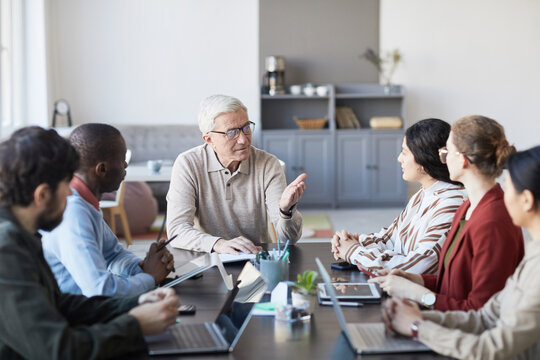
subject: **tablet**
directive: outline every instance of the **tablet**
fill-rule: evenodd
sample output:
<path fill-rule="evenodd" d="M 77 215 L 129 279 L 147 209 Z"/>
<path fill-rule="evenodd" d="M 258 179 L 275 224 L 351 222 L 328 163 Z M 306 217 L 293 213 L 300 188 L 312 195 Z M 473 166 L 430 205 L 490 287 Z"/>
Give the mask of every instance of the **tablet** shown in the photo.
<path fill-rule="evenodd" d="M 376 285 L 371 283 L 332 283 L 337 299 L 342 300 L 379 301 L 381 298 L 380 292 L 378 290 Z M 324 283 L 320 283 L 318 286 L 319 295 L 322 300 L 328 300 L 331 298 L 327 293 Z"/>

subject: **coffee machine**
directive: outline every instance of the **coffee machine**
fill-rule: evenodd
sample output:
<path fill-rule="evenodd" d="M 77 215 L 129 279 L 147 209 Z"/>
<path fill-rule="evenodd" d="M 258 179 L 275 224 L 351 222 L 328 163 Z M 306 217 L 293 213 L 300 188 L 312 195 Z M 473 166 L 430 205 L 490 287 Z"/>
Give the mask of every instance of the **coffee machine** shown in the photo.
<path fill-rule="evenodd" d="M 284 80 L 285 62 L 283 56 L 269 56 L 265 58 L 265 68 L 266 72 L 264 78 L 264 85 L 266 90 L 269 95 L 276 95 L 285 93 L 285 84 Z"/>

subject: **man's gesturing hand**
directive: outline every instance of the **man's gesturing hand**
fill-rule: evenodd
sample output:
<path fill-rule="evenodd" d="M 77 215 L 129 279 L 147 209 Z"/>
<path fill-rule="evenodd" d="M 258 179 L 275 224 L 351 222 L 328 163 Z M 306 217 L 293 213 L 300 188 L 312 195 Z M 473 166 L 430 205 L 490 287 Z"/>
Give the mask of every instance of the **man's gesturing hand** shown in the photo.
<path fill-rule="evenodd" d="M 279 203 L 280 209 L 284 211 L 289 211 L 293 206 L 299 202 L 301 198 L 306 186 L 304 182 L 307 176 L 306 172 L 301 174 L 295 180 L 288 185 L 283 192 L 282 196 Z"/>

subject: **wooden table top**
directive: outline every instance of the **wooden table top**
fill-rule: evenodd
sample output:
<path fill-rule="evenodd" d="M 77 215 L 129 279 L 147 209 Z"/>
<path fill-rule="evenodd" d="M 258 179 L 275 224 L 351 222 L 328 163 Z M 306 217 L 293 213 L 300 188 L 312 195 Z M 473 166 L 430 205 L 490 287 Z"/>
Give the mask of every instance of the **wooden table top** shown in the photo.
<path fill-rule="evenodd" d="M 309 322 L 292 325 L 278 321 L 271 317 L 253 316 L 233 352 L 229 354 L 214 354 L 190 356 L 159 356 L 160 359 L 192 358 L 197 359 L 311 359 L 350 359 L 356 357 L 343 334 L 332 306 L 323 306 L 317 305 Z M 205 271 L 202 278 L 186 280 L 174 287 L 183 303 L 197 305 L 197 312 L 195 316 L 185 316 L 180 319 L 186 323 L 212 321 L 214 320 L 227 295 L 227 290 L 216 267 Z M 297 274 L 306 270 L 317 270 L 315 257 L 319 257 L 332 277 L 347 281 L 367 281 L 367 276 L 358 271 L 341 271 L 330 269 L 330 265 L 334 261 L 328 243 L 306 243 L 291 247 L 289 276 L 292 281 Z M 360 308 L 342 308 L 348 322 L 381 322 L 380 304 L 366 304 Z M 440 358 L 435 353 L 419 354 L 376 355 L 362 357 L 372 359 L 423 359 Z M 201 254 L 181 250 L 173 249 L 176 264 L 181 257 L 188 260 Z M 226 264 L 226 270 L 236 279 L 243 267 L 243 263 Z M 145 353 L 131 354 L 128 358 L 149 358 Z"/>

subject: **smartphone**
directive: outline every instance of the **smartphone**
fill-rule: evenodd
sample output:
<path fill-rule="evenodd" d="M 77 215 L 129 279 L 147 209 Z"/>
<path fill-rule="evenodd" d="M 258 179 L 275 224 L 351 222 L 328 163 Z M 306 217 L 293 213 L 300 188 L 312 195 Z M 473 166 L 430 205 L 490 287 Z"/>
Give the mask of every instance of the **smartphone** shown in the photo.
<path fill-rule="evenodd" d="M 184 304 L 186 305 L 181 305 L 178 309 L 178 315 L 194 315 L 196 312 L 196 306 L 192 304 Z"/>
<path fill-rule="evenodd" d="M 332 269 L 341 270 L 350 270 L 357 269 L 357 266 L 349 263 L 345 261 L 341 261 L 343 262 L 332 263 L 331 266 Z"/>

